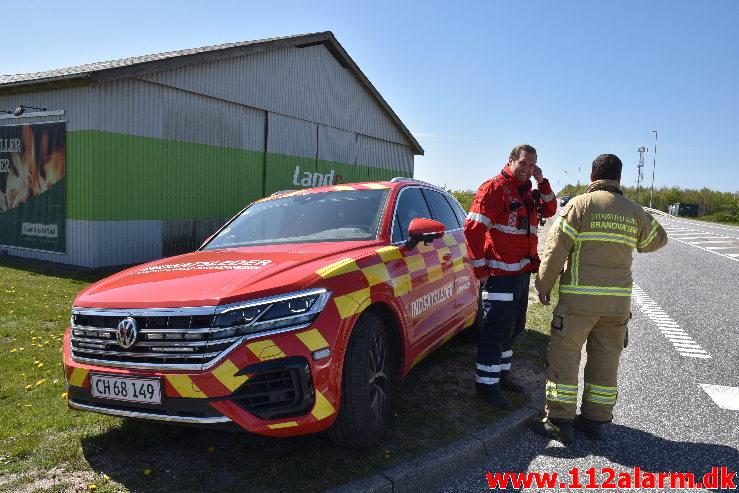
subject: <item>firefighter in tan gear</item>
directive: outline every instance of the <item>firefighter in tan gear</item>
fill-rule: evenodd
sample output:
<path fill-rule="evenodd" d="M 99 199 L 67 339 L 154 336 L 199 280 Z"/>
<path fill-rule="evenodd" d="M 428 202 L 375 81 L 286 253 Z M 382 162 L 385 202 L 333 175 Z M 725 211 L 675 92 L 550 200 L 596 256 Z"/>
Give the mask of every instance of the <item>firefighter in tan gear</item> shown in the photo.
<path fill-rule="evenodd" d="M 540 301 L 548 306 L 551 291 L 560 273 L 559 302 L 553 312 L 551 339 L 547 357 L 545 419 L 531 424 L 534 432 L 568 443 L 574 442 L 574 428 L 594 439 L 603 439 L 604 425 L 612 420 L 612 411 L 617 399 L 617 373 L 620 355 L 626 344 L 632 285 L 632 251 L 652 252 L 667 244 L 667 235 L 661 225 L 638 205 L 625 198 L 619 188 L 622 164 L 619 158 L 611 153 L 597 156 L 592 165 L 591 182 L 584 194 L 575 197 L 560 212 L 551 229 L 536 281 Z M 584 372 L 584 387 L 580 415 L 576 415 L 580 358 L 582 345 L 586 343 L 587 361 Z"/>

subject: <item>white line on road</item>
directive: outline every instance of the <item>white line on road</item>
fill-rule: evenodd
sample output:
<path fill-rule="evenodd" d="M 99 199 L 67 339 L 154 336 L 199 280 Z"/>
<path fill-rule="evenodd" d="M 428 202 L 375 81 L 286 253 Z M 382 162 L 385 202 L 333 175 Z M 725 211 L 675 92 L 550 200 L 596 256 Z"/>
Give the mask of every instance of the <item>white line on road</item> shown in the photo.
<path fill-rule="evenodd" d="M 708 384 L 699 384 L 703 389 L 720 408 L 731 410 L 735 410 L 739 411 L 739 388 Z"/>
<path fill-rule="evenodd" d="M 679 354 L 686 357 L 711 358 L 711 356 L 681 328 L 671 317 L 650 298 L 642 288 L 634 283 L 632 291 L 632 299 L 640 308 L 657 326 L 660 331 L 672 344 Z"/>
<path fill-rule="evenodd" d="M 677 238 L 671 238 L 674 240 L 694 247 L 721 256 L 721 257 L 736 261 L 739 261 L 739 255 L 724 254 L 717 251 L 706 248 Z"/>

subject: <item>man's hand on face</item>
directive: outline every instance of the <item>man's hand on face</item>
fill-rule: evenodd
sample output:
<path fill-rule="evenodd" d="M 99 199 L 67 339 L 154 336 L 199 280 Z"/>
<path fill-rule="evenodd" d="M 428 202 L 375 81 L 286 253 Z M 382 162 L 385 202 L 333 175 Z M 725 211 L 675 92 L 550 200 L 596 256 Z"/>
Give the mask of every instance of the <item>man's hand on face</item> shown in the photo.
<path fill-rule="evenodd" d="M 532 175 L 538 184 L 542 183 L 544 179 L 543 174 L 541 168 L 536 165 L 534 165 Z"/>

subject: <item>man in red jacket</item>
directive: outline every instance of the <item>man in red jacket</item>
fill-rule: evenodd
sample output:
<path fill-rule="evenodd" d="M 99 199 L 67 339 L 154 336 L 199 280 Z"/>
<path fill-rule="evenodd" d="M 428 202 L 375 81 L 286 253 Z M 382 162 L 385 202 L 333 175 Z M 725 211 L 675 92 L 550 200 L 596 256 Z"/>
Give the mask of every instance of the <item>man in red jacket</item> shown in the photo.
<path fill-rule="evenodd" d="M 500 388 L 522 393 L 523 388 L 509 378 L 514 340 L 524 330 L 528 303 L 528 292 L 531 273 L 537 271 L 539 265 L 537 228 L 544 218 L 553 216 L 557 209 L 555 196 L 537 164 L 536 150 L 531 145 L 519 145 L 512 150 L 507 163 L 500 174 L 482 184 L 475 195 L 464 229 L 468 254 L 481 285 L 484 323 L 481 329 L 476 364 L 476 391 L 479 398 L 496 407 L 507 408 L 511 405 Z M 530 180 L 533 175 L 538 189 L 533 189 Z"/>

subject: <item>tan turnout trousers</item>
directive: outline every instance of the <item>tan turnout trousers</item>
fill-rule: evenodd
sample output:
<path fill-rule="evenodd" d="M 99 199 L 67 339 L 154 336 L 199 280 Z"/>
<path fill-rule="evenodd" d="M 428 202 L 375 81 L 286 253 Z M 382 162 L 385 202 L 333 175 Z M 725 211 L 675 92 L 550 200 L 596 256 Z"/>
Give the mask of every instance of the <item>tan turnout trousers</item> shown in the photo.
<path fill-rule="evenodd" d="M 617 399 L 617 374 L 619 359 L 625 343 L 629 315 L 597 315 L 572 312 L 566 303 L 560 301 L 553 313 L 550 347 L 547 354 L 546 412 L 551 419 L 574 419 L 576 413 L 578 392 L 578 377 L 582 347 L 586 343 L 587 360 L 584 372 L 584 387 L 581 406 L 581 414 L 586 418 L 598 421 L 611 421 L 613 417 L 612 411 Z"/>

